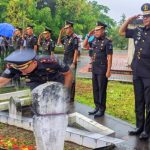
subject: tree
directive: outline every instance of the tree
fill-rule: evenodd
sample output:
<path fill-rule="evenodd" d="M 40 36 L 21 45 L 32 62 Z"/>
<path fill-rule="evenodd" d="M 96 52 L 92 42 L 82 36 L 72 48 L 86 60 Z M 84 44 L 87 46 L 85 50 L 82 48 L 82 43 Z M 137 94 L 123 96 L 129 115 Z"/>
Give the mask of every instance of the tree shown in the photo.
<path fill-rule="evenodd" d="M 25 28 L 29 23 L 35 25 L 34 32 L 37 35 L 44 30 L 45 26 L 47 26 L 51 28 L 53 32 L 53 37 L 56 39 L 58 36 L 60 30 L 64 25 L 66 20 L 70 20 L 74 22 L 74 29 L 77 34 L 81 34 L 84 35 L 88 33 L 91 29 L 95 28 L 96 24 L 97 21 L 101 21 L 108 25 L 107 32 L 108 36 L 111 36 L 114 41 L 115 45 L 115 47 L 120 48 L 125 48 L 125 40 L 121 39 L 119 35 L 118 34 L 118 27 L 116 22 L 111 18 L 107 15 L 109 11 L 109 8 L 100 4 L 99 5 L 96 1 L 80 0 L 29 0 L 3 0 L 0 4 L 1 20 L 6 21 L 14 25 L 15 26 L 19 26 Z M 122 20 L 121 18 L 120 25 L 124 20 L 126 15 L 122 15 Z M 1 6 L 5 6 L 3 9 Z M 7 9 L 7 11 L 3 10 Z"/>
<path fill-rule="evenodd" d="M 116 49 L 126 50 L 127 48 L 128 43 L 128 39 L 125 38 L 119 35 L 119 31 L 120 25 L 123 25 L 121 24 L 125 21 L 125 17 L 126 18 L 124 14 L 121 16 L 121 20 L 119 21 L 119 25 L 113 27 L 111 31 L 111 37 L 113 41 L 113 44 Z"/>
<path fill-rule="evenodd" d="M 4 22 L 6 17 L 8 16 L 6 16 L 7 12 L 7 8 L 8 2 L 10 0 L 4 0 L 0 2 L 0 15 L 1 13 L 0 18 L 0 22 Z"/>
<path fill-rule="evenodd" d="M 35 26 L 34 31 L 34 33 L 38 35 L 39 34 L 44 30 L 45 26 L 51 26 L 53 21 L 52 22 L 51 11 L 49 7 L 45 7 L 39 10 L 35 7 L 37 6 L 36 0 L 21 0 L 23 1 L 17 0 L 10 0 L 8 4 L 7 11 L 7 16 L 6 21 L 14 25 L 15 26 L 19 26 L 23 28 L 24 28 L 28 25 L 26 24 L 33 24 Z"/>
<path fill-rule="evenodd" d="M 121 17 L 121 20 L 119 22 L 119 26 L 123 24 L 126 19 L 126 17 L 124 13 L 123 13 Z"/>
<path fill-rule="evenodd" d="M 25 23 L 29 23 L 30 21 L 30 20 L 27 16 L 27 12 L 26 8 L 28 8 L 27 6 L 31 5 L 30 4 L 28 1 L 24 0 L 20 1 L 21 0 L 10 0 L 8 4 L 7 11 L 7 16 L 6 21 L 14 25 L 15 26 L 19 26 L 24 28 L 25 27 Z"/>
<path fill-rule="evenodd" d="M 56 0 L 38 0 L 37 4 L 37 8 L 40 9 L 44 8 L 45 7 L 49 7 L 51 9 L 52 17 L 55 17 L 56 9 Z"/>

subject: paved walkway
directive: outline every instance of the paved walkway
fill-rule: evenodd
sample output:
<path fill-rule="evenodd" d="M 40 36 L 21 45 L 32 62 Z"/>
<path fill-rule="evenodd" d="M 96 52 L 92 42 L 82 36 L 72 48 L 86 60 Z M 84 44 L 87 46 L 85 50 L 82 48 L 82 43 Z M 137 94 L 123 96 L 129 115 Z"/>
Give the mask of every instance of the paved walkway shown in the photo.
<path fill-rule="evenodd" d="M 127 51 L 114 51 L 112 67 L 112 75 L 110 79 L 111 80 L 115 80 L 128 82 L 132 82 L 132 78 L 131 71 L 130 67 L 128 67 L 127 62 Z M 91 78 L 91 72 L 89 72 L 90 65 L 89 62 L 90 64 L 90 59 L 88 55 L 89 54 L 84 54 L 86 55 L 82 55 L 79 60 L 81 61 L 78 62 L 77 75 L 78 77 Z"/>
<path fill-rule="evenodd" d="M 113 117 L 109 115 L 105 114 L 104 117 L 99 118 L 95 119 L 94 118 L 93 116 L 89 116 L 88 113 L 88 112 L 92 110 L 90 107 L 83 105 L 79 103 L 74 103 L 76 104 L 72 104 L 72 109 L 71 107 L 72 112 L 78 112 L 88 117 L 89 118 L 94 120 L 111 129 L 115 131 L 116 132 L 115 137 L 118 138 L 125 140 L 126 141 L 118 145 L 117 146 L 114 150 L 150 150 L 150 140 L 146 141 L 142 141 L 137 138 L 139 137 L 133 136 L 129 136 L 128 133 L 129 130 L 133 130 L 134 128 L 134 126 L 126 122 L 119 119 Z M 104 149 L 103 149 L 101 150 L 106 150 Z"/>

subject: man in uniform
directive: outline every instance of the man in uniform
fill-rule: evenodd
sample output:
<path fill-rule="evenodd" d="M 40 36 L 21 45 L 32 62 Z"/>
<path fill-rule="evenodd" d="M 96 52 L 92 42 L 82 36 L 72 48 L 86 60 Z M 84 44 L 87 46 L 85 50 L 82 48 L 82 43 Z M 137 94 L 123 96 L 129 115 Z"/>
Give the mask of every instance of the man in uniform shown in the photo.
<path fill-rule="evenodd" d="M 97 26 L 95 27 L 94 32 L 90 32 L 86 39 L 85 38 L 84 45 L 82 46 L 87 47 L 89 43 L 89 45 L 93 52 L 92 53 L 92 76 L 93 92 L 94 98 L 95 108 L 93 111 L 89 112 L 89 115 L 94 115 L 94 117 L 101 117 L 104 115 L 106 108 L 106 94 L 108 78 L 111 76 L 111 71 L 110 73 L 112 62 L 112 57 L 113 49 L 111 40 L 108 39 L 105 35 L 105 29 L 107 26 L 107 25 L 101 22 L 97 22 Z M 94 36 L 93 40 L 88 40 L 92 35 L 90 34 L 94 34 Z"/>
<path fill-rule="evenodd" d="M 150 3 L 145 3 L 147 4 L 142 5 L 141 10 L 143 11 L 143 15 L 136 15 L 129 18 L 124 22 L 120 28 L 119 33 L 121 35 L 126 37 L 127 38 L 133 38 L 134 40 L 135 47 L 135 51 L 131 67 L 133 71 L 133 80 L 135 99 L 135 103 L 136 123 L 136 129 L 133 131 L 129 131 L 129 135 L 140 135 L 139 138 L 145 140 L 149 138 L 150 130 Z M 141 16 L 143 17 L 143 21 L 144 27 L 138 27 L 134 29 L 128 29 L 128 24 L 129 24 L 136 19 L 137 19 Z M 146 118 L 145 115 L 145 109 L 146 111 Z"/>
<path fill-rule="evenodd" d="M 26 44 L 25 48 L 33 49 L 33 50 L 37 51 L 37 47 L 38 49 L 37 44 L 37 37 L 34 35 L 33 30 L 33 25 L 28 25 L 26 29 L 26 34 L 25 41 L 26 39 Z"/>
<path fill-rule="evenodd" d="M 13 38 L 13 46 L 14 50 L 16 50 L 22 48 L 23 46 L 22 32 L 22 28 L 18 27 L 16 27 Z"/>
<path fill-rule="evenodd" d="M 53 56 L 54 55 L 55 43 L 51 38 L 51 36 L 52 30 L 50 28 L 46 27 L 44 32 L 42 32 L 39 36 L 38 41 L 38 45 L 42 48 L 41 51 L 42 55 L 46 55 Z"/>
<path fill-rule="evenodd" d="M 27 85 L 32 89 L 39 85 L 47 82 L 48 81 L 54 81 L 64 83 L 64 86 L 70 89 L 72 84 L 72 79 L 73 77 L 71 72 L 68 66 L 65 65 L 55 58 L 46 57 L 42 57 L 40 58 L 36 57 L 36 52 L 31 49 L 23 49 L 21 50 L 17 50 L 15 51 L 5 58 L 5 62 L 6 60 L 8 62 L 6 70 L 3 72 L 0 78 L 0 87 L 1 87 L 6 84 L 13 78 L 17 75 L 21 77 L 25 77 Z"/>
<path fill-rule="evenodd" d="M 71 91 L 71 100 L 73 103 L 75 94 L 75 89 L 76 73 L 77 64 L 78 52 L 78 38 L 76 34 L 74 33 L 73 28 L 73 22 L 69 21 L 66 21 L 65 25 L 66 26 L 62 28 L 60 32 L 57 44 L 63 44 L 64 46 L 64 58 L 63 60 L 65 64 L 69 65 L 71 70 L 72 70 L 74 78 L 73 81 Z M 64 30 L 66 34 L 63 38 L 62 36 L 64 32 Z"/>

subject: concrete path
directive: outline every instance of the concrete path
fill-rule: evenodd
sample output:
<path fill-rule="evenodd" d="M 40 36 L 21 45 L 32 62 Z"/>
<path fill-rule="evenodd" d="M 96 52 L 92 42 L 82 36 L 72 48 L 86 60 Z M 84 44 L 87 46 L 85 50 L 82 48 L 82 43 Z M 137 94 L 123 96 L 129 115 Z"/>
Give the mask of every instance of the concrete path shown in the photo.
<path fill-rule="evenodd" d="M 92 110 L 90 107 L 83 105 L 79 103 L 74 103 L 76 104 L 72 104 L 71 110 L 73 111 L 71 112 L 78 112 L 88 117 L 89 118 L 94 120 L 111 129 L 115 131 L 116 133 L 115 137 L 118 138 L 125 140 L 126 141 L 122 143 L 115 148 L 115 150 L 150 150 L 150 140 L 146 141 L 142 141 L 137 138 L 139 137 L 133 136 L 129 136 L 128 133 L 129 130 L 133 130 L 134 128 L 134 126 L 126 122 L 116 118 L 106 114 L 105 113 L 104 117 L 99 118 L 95 119 L 94 118 L 93 116 L 89 116 L 88 113 L 88 112 Z"/>

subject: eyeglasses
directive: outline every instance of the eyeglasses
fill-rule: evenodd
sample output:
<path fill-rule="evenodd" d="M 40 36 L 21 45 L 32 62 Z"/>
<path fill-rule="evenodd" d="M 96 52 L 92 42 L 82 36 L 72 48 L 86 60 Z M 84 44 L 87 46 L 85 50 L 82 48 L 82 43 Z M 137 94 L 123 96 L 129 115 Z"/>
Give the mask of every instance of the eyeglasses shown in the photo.
<path fill-rule="evenodd" d="M 143 18 L 146 18 L 150 17 L 150 14 L 147 14 L 143 15 Z"/>
<path fill-rule="evenodd" d="M 21 65 L 14 64 L 10 64 L 10 68 L 11 67 L 18 70 L 23 70 L 28 68 L 33 61 L 30 61 L 26 63 Z"/>

